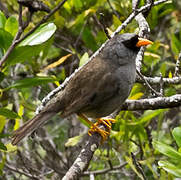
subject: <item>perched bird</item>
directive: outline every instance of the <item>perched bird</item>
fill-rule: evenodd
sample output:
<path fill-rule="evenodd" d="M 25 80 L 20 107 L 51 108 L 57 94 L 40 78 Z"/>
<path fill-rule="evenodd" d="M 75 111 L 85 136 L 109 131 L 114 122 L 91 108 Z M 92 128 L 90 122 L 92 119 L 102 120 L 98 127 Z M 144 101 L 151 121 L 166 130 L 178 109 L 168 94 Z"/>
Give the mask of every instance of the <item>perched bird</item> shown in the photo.
<path fill-rule="evenodd" d="M 132 87 L 135 80 L 136 73 L 136 69 L 135 60 L 140 47 L 145 45 L 152 44 L 152 42 L 146 39 L 140 38 L 136 34 L 130 33 L 124 33 L 126 34 L 117 35 L 111 39 L 103 48 L 100 53 L 81 68 L 70 78 L 65 87 L 58 92 L 48 101 L 40 112 L 32 119 L 26 122 L 24 125 L 14 132 L 12 142 L 13 145 L 15 145 L 27 135 L 31 133 L 43 124 L 49 119 L 57 113 L 60 112 L 62 117 L 66 117 L 74 113 L 75 113 L 84 118 L 91 126 L 89 133 L 90 136 L 93 132 L 98 132 L 102 137 L 104 141 L 110 133 L 111 126 L 113 121 L 115 120 L 111 119 L 101 118 L 109 115 L 122 105 L 129 95 Z M 87 117 L 95 118 L 98 121 L 94 124 L 88 120 Z M 103 130 L 98 127 L 99 124 L 104 124 L 107 130 Z"/>

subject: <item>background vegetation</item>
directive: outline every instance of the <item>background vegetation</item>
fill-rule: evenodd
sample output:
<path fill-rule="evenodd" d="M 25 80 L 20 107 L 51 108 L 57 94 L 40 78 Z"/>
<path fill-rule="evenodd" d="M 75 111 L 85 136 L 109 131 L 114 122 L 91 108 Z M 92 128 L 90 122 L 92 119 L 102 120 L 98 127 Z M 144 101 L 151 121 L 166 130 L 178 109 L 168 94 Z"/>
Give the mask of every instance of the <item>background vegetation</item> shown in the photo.
<path fill-rule="evenodd" d="M 88 59 L 107 39 L 102 26 L 107 27 L 110 33 L 123 23 L 132 11 L 132 0 L 67 0 L 48 20 L 44 22 L 29 36 L 23 36 L 28 32 L 32 30 L 51 9 L 55 8 L 60 0 L 45 0 L 41 1 L 46 5 L 46 12 L 33 9 L 23 6 L 22 12 L 23 28 L 17 39 L 24 38 L 21 42 L 16 44 L 13 40 L 20 30 L 18 21 L 20 9 L 16 0 L 0 0 L 0 60 L 6 54 L 10 46 L 14 43 L 12 51 L 1 66 L 0 73 L 0 179 L 60 179 L 64 175 L 76 158 L 84 145 L 87 138 L 87 127 L 81 123 L 75 115 L 64 120 L 57 116 L 48 122 L 46 126 L 37 132 L 38 137 L 25 139 L 18 147 L 9 144 L 10 134 L 24 122 L 33 117 L 36 107 L 47 94 L 59 85 L 77 68 L 85 63 Z M 181 177 L 181 129 L 180 125 L 181 121 L 180 107 L 162 109 L 129 111 L 121 111 L 117 117 L 117 122 L 114 126 L 109 140 L 96 150 L 87 170 L 81 178 L 86 179 L 150 179 L 177 179 L 174 177 Z M 142 66 L 142 74 L 148 77 L 155 77 L 168 78 L 179 77 L 179 53 L 181 49 L 181 10 L 180 1 L 167 1 L 151 8 L 146 19 L 150 27 L 150 38 L 155 43 L 146 49 Z M 130 95 L 129 99 L 152 98 L 157 96 L 143 83 L 136 82 Z M 179 94 L 181 85 L 179 83 L 165 84 L 161 82 L 152 86 L 156 91 L 167 97 Z M 129 32 L 139 32 L 138 24 L 135 19 L 120 33 Z M 145 2 L 141 0 L 138 7 L 144 6 Z"/>

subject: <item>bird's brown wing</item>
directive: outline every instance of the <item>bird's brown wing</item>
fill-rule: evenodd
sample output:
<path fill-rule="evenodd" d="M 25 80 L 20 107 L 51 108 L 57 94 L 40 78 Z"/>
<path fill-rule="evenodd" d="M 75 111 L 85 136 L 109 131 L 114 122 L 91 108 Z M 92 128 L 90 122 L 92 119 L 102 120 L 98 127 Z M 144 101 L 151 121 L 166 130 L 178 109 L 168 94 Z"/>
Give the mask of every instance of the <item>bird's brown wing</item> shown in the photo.
<path fill-rule="evenodd" d="M 91 63 L 86 65 L 70 80 L 65 89 L 64 97 L 68 98 L 65 101 L 66 103 L 64 111 L 62 113 L 63 117 L 71 114 L 89 110 L 101 105 L 101 103 L 111 98 L 114 96 L 117 90 L 117 85 L 116 78 L 111 74 L 110 65 L 106 63 L 102 63 L 102 60 L 98 57 L 97 57 L 88 63 Z M 91 65 L 89 64 L 94 63 Z"/>

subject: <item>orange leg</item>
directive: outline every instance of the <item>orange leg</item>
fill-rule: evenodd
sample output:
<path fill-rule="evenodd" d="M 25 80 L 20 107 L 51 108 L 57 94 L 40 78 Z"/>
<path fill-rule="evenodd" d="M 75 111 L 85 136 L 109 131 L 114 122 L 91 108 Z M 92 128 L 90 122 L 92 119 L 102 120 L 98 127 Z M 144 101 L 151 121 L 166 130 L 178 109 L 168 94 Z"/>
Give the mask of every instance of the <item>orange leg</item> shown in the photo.
<path fill-rule="evenodd" d="M 111 129 L 112 127 L 112 123 L 115 123 L 116 121 L 115 119 L 99 118 L 98 118 L 96 123 L 93 124 L 92 122 L 87 119 L 87 117 L 86 117 L 82 114 L 77 114 L 86 121 L 90 126 L 90 128 L 88 132 L 89 136 L 93 135 L 92 134 L 92 133 L 97 132 L 102 136 L 102 144 L 105 141 L 110 134 Z M 101 124 L 105 125 L 107 130 L 108 131 L 104 130 L 103 130 L 97 126 L 101 125 Z"/>

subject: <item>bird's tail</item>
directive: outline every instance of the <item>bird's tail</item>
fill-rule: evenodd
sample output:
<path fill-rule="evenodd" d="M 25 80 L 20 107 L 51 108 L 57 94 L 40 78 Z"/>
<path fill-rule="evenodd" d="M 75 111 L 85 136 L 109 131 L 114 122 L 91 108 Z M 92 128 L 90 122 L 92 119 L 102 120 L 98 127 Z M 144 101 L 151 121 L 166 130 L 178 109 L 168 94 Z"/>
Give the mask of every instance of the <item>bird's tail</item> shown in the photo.
<path fill-rule="evenodd" d="M 21 141 L 24 137 L 31 133 L 43 124 L 49 119 L 57 113 L 55 112 L 40 112 L 40 113 L 33 118 L 34 119 L 29 120 L 21 127 L 15 131 L 14 131 L 12 139 L 12 144 L 15 145 Z"/>

